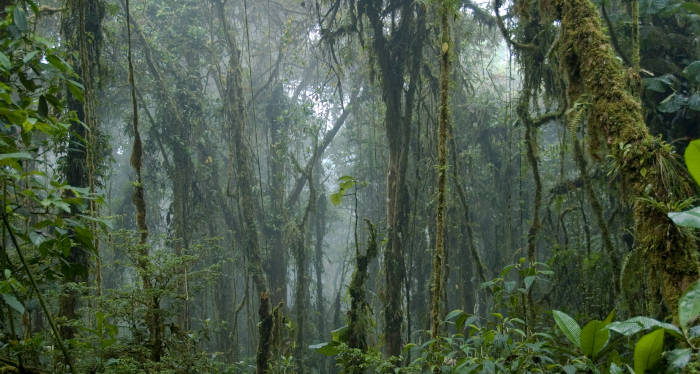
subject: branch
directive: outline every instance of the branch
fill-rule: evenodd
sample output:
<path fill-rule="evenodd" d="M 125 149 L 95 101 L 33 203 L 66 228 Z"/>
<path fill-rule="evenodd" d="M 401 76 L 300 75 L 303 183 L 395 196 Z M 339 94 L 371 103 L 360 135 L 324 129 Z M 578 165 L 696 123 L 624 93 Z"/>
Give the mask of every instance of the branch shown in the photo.
<path fill-rule="evenodd" d="M 463 0 L 461 5 L 465 8 L 472 10 L 474 18 L 489 27 L 497 26 L 497 19 L 488 12 L 470 0 Z"/>
<path fill-rule="evenodd" d="M 632 65 L 629 58 L 623 51 L 619 43 L 615 29 L 610 18 L 606 9 L 605 0 L 601 5 L 602 13 L 609 31 L 611 42 L 614 48 L 617 53 L 622 59 L 626 66 L 630 66 Z"/>
<path fill-rule="evenodd" d="M 499 12 L 501 3 L 502 2 L 498 0 L 494 0 L 494 12 L 496 16 L 496 21 L 499 28 L 504 38 L 508 44 L 517 49 L 532 49 L 536 46 L 532 43 L 521 43 L 514 40 L 510 38 L 510 33 L 507 29 Z"/>
<path fill-rule="evenodd" d="M 324 153 L 326 149 L 330 144 L 345 122 L 350 113 L 350 109 L 365 99 L 366 95 L 359 96 L 359 89 L 352 98 L 349 104 L 344 108 L 342 113 L 335 122 L 332 128 L 326 133 L 320 146 L 315 149 L 311 159 L 309 159 L 303 170 L 302 174 L 296 181 L 287 201 L 287 207 L 290 208 L 296 203 L 307 180 L 307 175 L 309 175 L 315 163 Z"/>

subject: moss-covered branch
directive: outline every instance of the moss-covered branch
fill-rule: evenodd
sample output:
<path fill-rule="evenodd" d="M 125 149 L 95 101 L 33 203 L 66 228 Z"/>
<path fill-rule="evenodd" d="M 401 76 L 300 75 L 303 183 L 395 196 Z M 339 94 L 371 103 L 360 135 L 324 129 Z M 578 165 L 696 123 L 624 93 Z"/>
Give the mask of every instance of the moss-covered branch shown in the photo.
<path fill-rule="evenodd" d="M 615 170 L 634 205 L 635 233 L 638 245 L 650 262 L 651 272 L 659 275 L 661 279 L 661 292 L 667 308 L 675 315 L 678 300 L 683 291 L 699 277 L 698 248 L 694 235 L 686 230 L 675 226 L 665 214 L 680 202 L 694 195 L 693 185 L 687 173 L 681 165 L 671 146 L 657 137 L 652 136 L 644 123 L 641 105 L 634 95 L 628 91 L 627 74 L 615 56 L 608 37 L 603 33 L 601 21 L 594 4 L 589 0 L 542 0 L 540 4 L 543 11 L 551 17 L 561 21 L 561 33 L 559 49 L 560 68 L 567 82 L 567 91 L 569 106 L 583 95 L 590 95 L 591 103 L 588 127 L 591 138 L 590 152 L 598 159 L 605 153 L 613 158 Z"/>

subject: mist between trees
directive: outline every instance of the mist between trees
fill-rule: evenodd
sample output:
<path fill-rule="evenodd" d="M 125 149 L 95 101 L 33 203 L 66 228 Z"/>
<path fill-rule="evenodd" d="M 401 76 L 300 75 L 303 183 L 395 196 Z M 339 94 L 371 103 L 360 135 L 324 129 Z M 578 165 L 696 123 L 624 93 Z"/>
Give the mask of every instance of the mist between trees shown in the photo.
<path fill-rule="evenodd" d="M 700 373 L 700 261 L 698 257 L 700 136 L 700 5 L 691 0 L 0 0 L 0 179 L 3 204 L 0 291 L 0 373 Z"/>

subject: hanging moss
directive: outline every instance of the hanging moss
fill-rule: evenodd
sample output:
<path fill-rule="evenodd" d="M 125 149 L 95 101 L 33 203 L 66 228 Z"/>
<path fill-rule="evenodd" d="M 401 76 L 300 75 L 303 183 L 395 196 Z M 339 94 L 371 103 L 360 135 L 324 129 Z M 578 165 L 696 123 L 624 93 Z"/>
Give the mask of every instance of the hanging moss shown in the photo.
<path fill-rule="evenodd" d="M 559 47 L 560 69 L 567 82 L 568 103 L 575 103 L 584 93 L 592 96 L 588 126 L 591 136 L 590 151 L 595 158 L 600 159 L 605 155 L 611 156 L 614 161 L 614 169 L 634 206 L 635 232 L 638 245 L 650 262 L 651 269 L 650 274 L 657 273 L 661 279 L 661 291 L 664 303 L 675 316 L 677 302 L 684 289 L 699 277 L 700 270 L 698 259 L 698 248 L 692 233 L 677 227 L 666 217 L 669 208 L 695 195 L 688 175 L 679 164 L 677 156 L 670 145 L 650 134 L 643 120 L 641 106 L 635 96 L 628 91 L 627 73 L 616 58 L 610 43 L 603 31 L 598 11 L 590 0 L 541 0 L 539 10 L 552 18 L 561 21 Z"/>

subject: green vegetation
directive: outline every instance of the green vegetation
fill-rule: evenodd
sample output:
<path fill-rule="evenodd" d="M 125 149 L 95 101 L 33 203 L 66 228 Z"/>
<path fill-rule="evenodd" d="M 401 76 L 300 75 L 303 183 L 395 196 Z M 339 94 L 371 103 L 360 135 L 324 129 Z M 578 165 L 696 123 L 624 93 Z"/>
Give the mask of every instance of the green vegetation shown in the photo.
<path fill-rule="evenodd" d="M 314 374 L 347 373 L 602 373 L 700 373 L 700 44 L 700 8 L 695 2 L 678 0 L 261 0 L 0 0 L 0 319 L 0 373 L 291 373 Z"/>

